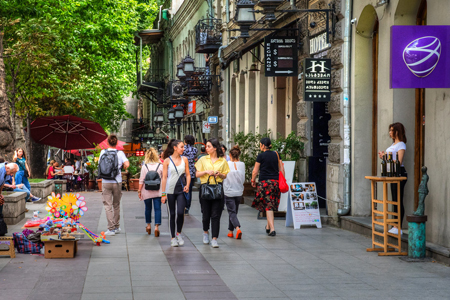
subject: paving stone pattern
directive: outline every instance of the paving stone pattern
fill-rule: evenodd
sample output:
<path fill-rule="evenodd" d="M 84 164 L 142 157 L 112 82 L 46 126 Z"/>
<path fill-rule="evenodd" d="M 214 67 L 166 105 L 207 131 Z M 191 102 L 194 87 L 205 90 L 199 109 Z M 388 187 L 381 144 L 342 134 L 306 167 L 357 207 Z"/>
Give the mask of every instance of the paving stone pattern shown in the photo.
<path fill-rule="evenodd" d="M 73 259 L 49 259 L 36 255 L 17 254 L 15 259 L 0 257 L 0 300 L 35 299 L 243 299 L 450 299 L 450 267 L 435 263 L 408 263 L 396 257 L 378 257 L 376 253 L 369 253 L 364 250 L 370 246 L 370 238 L 332 227 L 295 229 L 284 227 L 284 220 L 275 220 L 277 237 L 267 237 L 264 228 L 265 220 L 257 220 L 255 210 L 245 205 L 240 206 L 239 217 L 243 232 L 243 240 L 227 238 L 228 213 L 224 210 L 219 239 L 220 248 L 214 249 L 202 243 L 201 216 L 197 193 L 194 193 L 191 215 L 186 217 L 184 230 L 185 246 L 176 248 L 171 248 L 166 207 L 162 206 L 163 214 L 161 236 L 157 238 L 145 232 L 144 203 L 138 200 L 135 192 L 123 192 L 121 223 L 122 233 L 110 238 L 112 244 L 98 247 L 86 239 L 79 242 L 77 256 Z M 89 210 L 81 221 L 88 228 L 97 232 L 106 230 L 106 220 L 100 193 L 84 193 Z M 33 210 L 45 211 L 45 204 L 28 203 L 27 219 L 31 218 Z M 10 233 L 19 231 L 24 222 L 8 228 Z"/>

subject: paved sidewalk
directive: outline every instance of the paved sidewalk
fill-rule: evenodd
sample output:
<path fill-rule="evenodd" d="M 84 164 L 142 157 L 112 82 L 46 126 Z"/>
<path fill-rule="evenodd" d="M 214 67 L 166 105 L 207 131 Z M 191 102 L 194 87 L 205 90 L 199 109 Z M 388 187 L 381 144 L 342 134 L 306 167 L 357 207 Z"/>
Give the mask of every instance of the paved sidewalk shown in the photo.
<path fill-rule="evenodd" d="M 275 220 L 277 237 L 268 237 L 264 231 L 264 220 L 257 220 L 255 210 L 246 205 L 240 206 L 239 215 L 243 232 L 243 240 L 227 238 L 228 213 L 224 210 L 219 241 L 220 248 L 214 249 L 202 243 L 201 217 L 197 193 L 194 193 L 191 215 L 185 218 L 184 234 L 186 243 L 183 247 L 171 248 L 166 207 L 163 205 L 162 235 L 158 238 L 145 233 L 144 204 L 137 200 L 136 192 L 124 192 L 121 223 L 122 233 L 110 238 L 111 245 L 94 246 L 89 240 L 79 241 L 79 251 L 75 259 L 45 259 L 40 256 L 17 254 L 15 259 L 0 257 L 0 300 L 15 299 L 221 299 L 450 299 L 450 267 L 435 263 L 407 263 L 396 257 L 378 257 L 376 253 L 369 253 L 364 250 L 370 246 L 370 239 L 354 233 L 330 227 L 295 230 L 284 227 L 284 220 Z M 89 228 L 98 232 L 106 230 L 106 220 L 100 193 L 85 193 L 89 210 L 80 221 Z M 44 211 L 45 204 L 26 204 L 30 210 L 26 217 L 30 218 L 33 209 Z M 19 231 L 24 222 L 9 228 L 10 233 Z"/>

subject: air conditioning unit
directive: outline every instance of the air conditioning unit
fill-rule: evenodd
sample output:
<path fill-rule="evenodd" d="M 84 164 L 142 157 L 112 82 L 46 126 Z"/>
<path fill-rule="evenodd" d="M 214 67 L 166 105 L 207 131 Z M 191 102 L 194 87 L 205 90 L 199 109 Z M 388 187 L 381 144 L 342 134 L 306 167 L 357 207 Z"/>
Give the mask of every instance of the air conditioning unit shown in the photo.
<path fill-rule="evenodd" d="M 172 83 L 171 90 L 171 96 L 174 97 L 178 97 L 183 96 L 183 87 L 180 82 L 175 81 L 175 82 Z"/>

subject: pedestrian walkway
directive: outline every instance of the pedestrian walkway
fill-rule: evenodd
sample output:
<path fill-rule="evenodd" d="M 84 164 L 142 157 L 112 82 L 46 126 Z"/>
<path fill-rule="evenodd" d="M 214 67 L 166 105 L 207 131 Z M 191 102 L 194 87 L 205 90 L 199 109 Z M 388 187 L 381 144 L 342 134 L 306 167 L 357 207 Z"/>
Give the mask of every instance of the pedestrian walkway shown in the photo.
<path fill-rule="evenodd" d="M 79 242 L 79 251 L 74 259 L 45 259 L 40 256 L 17 254 L 16 259 L 0 258 L 0 300 L 35 299 L 81 299 L 85 300 L 102 299 L 261 299 L 448 299 L 450 294 L 450 267 L 436 263 L 408 263 L 396 257 L 380 257 L 375 253 L 368 253 L 365 249 L 370 246 L 370 238 L 332 227 L 295 229 L 284 227 L 284 220 L 275 220 L 277 237 L 268 237 L 264 230 L 265 220 L 257 220 L 255 210 L 247 205 L 240 206 L 239 217 L 243 232 L 243 240 L 227 238 L 228 213 L 224 211 L 219 239 L 220 248 L 214 249 L 202 243 L 201 216 L 197 193 L 193 194 L 193 205 L 184 225 L 185 246 L 176 248 L 171 248 L 166 207 L 164 204 L 160 238 L 145 233 L 144 204 L 138 200 L 136 192 L 124 192 L 122 204 L 121 233 L 110 237 L 111 245 L 94 246 L 88 239 Z M 99 232 L 106 230 L 106 220 L 100 193 L 84 193 L 89 210 L 81 221 L 87 227 Z M 45 211 L 44 204 L 26 204 L 30 211 L 26 217 L 30 218 L 33 210 Z M 9 227 L 10 233 L 19 231 L 24 222 L 18 225 Z"/>

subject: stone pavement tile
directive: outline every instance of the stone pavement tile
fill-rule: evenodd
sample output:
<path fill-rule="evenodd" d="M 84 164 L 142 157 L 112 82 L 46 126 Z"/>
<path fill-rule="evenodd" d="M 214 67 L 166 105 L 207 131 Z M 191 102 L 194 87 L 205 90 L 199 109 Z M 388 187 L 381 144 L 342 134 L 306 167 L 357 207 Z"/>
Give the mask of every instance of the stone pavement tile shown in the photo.
<path fill-rule="evenodd" d="M 264 298 L 260 297 L 246 297 L 244 298 L 240 297 L 239 300 L 270 300 L 274 299 L 279 300 L 289 300 L 292 298 L 284 297 L 269 297 L 271 298 L 262 297 Z"/>
<path fill-rule="evenodd" d="M 184 286 L 183 285 L 182 290 L 184 293 L 195 292 L 199 292 L 197 293 L 204 292 L 230 292 L 230 288 L 228 286 L 222 285 L 224 286 L 216 285 L 198 285 L 196 286 Z"/>
<path fill-rule="evenodd" d="M 181 291 L 166 291 L 168 292 L 160 293 L 153 293 L 150 295 L 147 293 L 134 293 L 133 296 L 133 300 L 147 300 L 151 299 L 160 300 L 177 300 L 186 299 Z M 106 299 L 108 298 L 103 298 Z"/>
<path fill-rule="evenodd" d="M 202 275 L 196 274 L 188 274 L 190 275 L 182 274 L 175 274 L 176 279 L 179 281 L 194 281 L 213 280 L 221 280 L 221 278 L 219 275 L 215 274 Z"/>
<path fill-rule="evenodd" d="M 23 286 L 22 288 L 16 288 L 0 289 L 0 299 L 5 300 L 10 300 L 27 299 L 27 297 L 33 292 L 33 288 L 32 284 L 27 286 Z"/>
<path fill-rule="evenodd" d="M 238 299 L 248 297 L 271 297 L 269 298 L 283 297 L 290 296 L 283 292 L 278 289 L 274 288 L 275 289 L 265 290 L 258 289 L 246 291 L 236 291 L 232 289 L 233 293 L 235 294 Z"/>
<path fill-rule="evenodd" d="M 109 275 L 105 274 L 103 275 L 87 275 L 85 279 L 84 285 L 85 289 L 87 287 L 104 286 L 131 286 L 131 281 L 129 275 Z"/>
<path fill-rule="evenodd" d="M 171 271 L 171 269 L 169 265 L 151 265 L 153 266 L 145 265 L 138 265 L 134 264 L 130 266 L 130 271 L 133 273 L 143 271 L 147 272 L 151 272 L 153 274 L 160 274 L 160 272 L 164 272 Z"/>
<path fill-rule="evenodd" d="M 98 262 L 94 260 L 92 260 L 89 265 L 89 267 L 88 271 L 91 270 L 95 269 L 104 271 L 109 272 L 121 271 L 125 270 L 129 270 L 129 264 L 127 261 L 105 262 Z"/>
<path fill-rule="evenodd" d="M 72 294 L 81 294 L 84 284 L 84 278 L 72 278 L 70 275 L 57 281 L 53 280 L 46 280 L 44 275 L 35 286 L 33 292 L 39 293 L 43 294 L 53 290 L 57 287 L 57 289 L 63 293 Z"/>
<path fill-rule="evenodd" d="M 193 299 L 205 300 L 226 299 L 237 299 L 235 295 L 233 293 L 229 292 L 223 292 L 217 291 L 219 292 L 198 292 L 200 293 L 192 292 L 184 293 L 185 296 L 187 300 Z"/>
<path fill-rule="evenodd" d="M 132 292 L 132 288 L 131 285 L 123 286 L 114 285 L 110 285 L 98 284 L 100 285 L 92 286 L 91 285 L 83 287 L 83 296 L 84 294 L 105 293 L 127 293 Z"/>
<path fill-rule="evenodd" d="M 147 281 L 154 280 L 155 278 L 156 275 L 157 277 L 157 279 L 160 280 L 176 280 L 174 274 L 171 272 L 166 272 L 157 274 L 153 274 L 149 271 L 144 274 L 135 274 L 131 273 L 131 280 L 132 282 L 138 280 L 138 281 L 142 281 L 149 280 Z"/>
<path fill-rule="evenodd" d="M 100 276 L 104 276 L 104 275 L 109 273 L 110 274 L 127 276 L 128 275 L 129 277 L 130 271 L 128 270 L 114 270 L 114 268 L 112 265 L 110 269 L 104 268 L 102 269 L 90 267 L 88 270 L 87 275 L 94 276 L 92 275 Z"/>
<path fill-rule="evenodd" d="M 283 291 L 285 295 L 292 299 L 331 299 L 334 297 L 340 297 L 340 295 L 339 294 L 335 292 L 325 288 L 318 284 L 317 285 L 311 286 L 300 286 L 304 288 L 301 290 L 295 289 L 297 290 L 285 290 Z M 363 299 L 365 298 L 360 298 Z"/>
<path fill-rule="evenodd" d="M 174 279 L 170 280 L 163 280 L 156 274 L 151 276 L 149 276 L 153 278 L 152 279 L 140 280 L 132 280 L 132 284 L 133 288 L 136 287 L 170 287 L 177 286 L 178 282 Z"/>
<path fill-rule="evenodd" d="M 178 283 L 181 288 L 185 287 L 186 286 L 195 286 L 214 285 L 222 285 L 222 286 L 226 285 L 223 280 L 221 280 L 213 279 L 209 280 L 205 279 L 207 280 L 198 281 L 194 281 L 178 280 Z"/>
<path fill-rule="evenodd" d="M 4 277 L 0 279 L 0 291 L 4 289 L 18 289 L 23 288 L 34 287 L 40 278 L 38 276 L 41 274 L 34 274 L 31 276 L 24 277 L 10 276 L 2 276 Z"/>
<path fill-rule="evenodd" d="M 39 292 L 34 292 L 28 296 L 27 300 L 62 300 L 60 299 L 69 300 L 80 300 L 81 298 L 81 291 L 78 293 L 57 293 L 41 292 L 37 291 Z"/>
<path fill-rule="evenodd" d="M 110 292 L 106 292 L 108 293 L 83 293 L 82 296 L 81 300 L 106 300 L 104 299 L 111 300 L 133 300 L 133 295 L 131 292 L 127 293 L 122 293 L 118 292 L 116 293 Z M 149 299 L 147 294 L 147 298 L 144 299 Z"/>
<path fill-rule="evenodd" d="M 138 270 L 131 270 L 130 273 L 132 278 L 139 277 L 139 276 L 154 275 L 154 273 L 152 273 L 151 269 L 142 269 Z M 159 277 L 164 278 L 170 278 L 174 276 L 172 270 L 168 269 L 166 270 L 159 270 L 157 273 Z"/>

